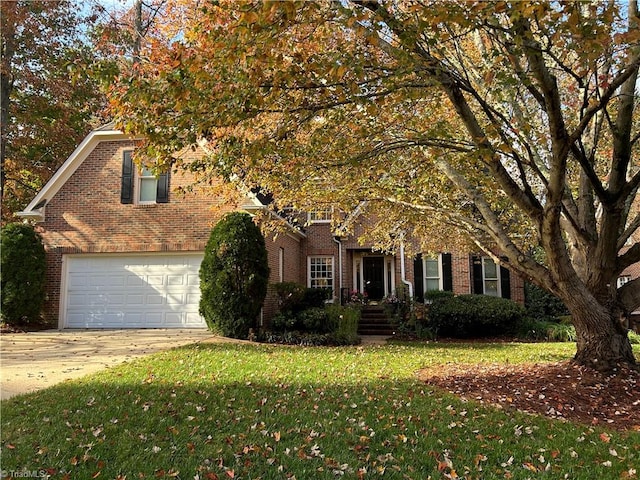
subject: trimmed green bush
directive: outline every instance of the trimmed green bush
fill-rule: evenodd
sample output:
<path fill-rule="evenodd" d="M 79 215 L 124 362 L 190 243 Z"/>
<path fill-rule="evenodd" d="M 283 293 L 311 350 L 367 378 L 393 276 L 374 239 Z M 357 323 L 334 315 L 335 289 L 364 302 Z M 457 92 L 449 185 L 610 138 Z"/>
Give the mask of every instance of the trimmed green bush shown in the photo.
<path fill-rule="evenodd" d="M 281 312 L 292 312 L 299 311 L 303 302 L 307 288 L 303 285 L 295 282 L 280 282 L 272 285 L 276 295 L 278 298 L 278 305 Z"/>
<path fill-rule="evenodd" d="M 219 328 L 225 336 L 237 338 L 246 338 L 250 328 L 255 327 L 257 317 L 262 307 L 267 290 L 269 271 L 266 248 L 264 238 L 259 228 L 247 213 L 233 212 L 224 216 L 213 229 L 205 249 L 205 254 L 200 269 L 200 287 L 201 291 L 200 312 L 210 328 Z"/>
<path fill-rule="evenodd" d="M 440 336 L 459 338 L 476 338 L 500 335 L 514 332 L 521 320 L 524 312 L 524 308 L 511 300 L 484 295 L 472 295 L 446 296 L 440 296 L 432 301 L 428 315 L 430 327 Z"/>
<path fill-rule="evenodd" d="M 42 309 L 45 298 L 45 273 L 46 269 L 45 250 L 39 235 L 30 224 L 12 223 L 2 228 L 0 243 L 1 261 L 0 269 L 2 304 L 1 319 L 8 324 L 31 324 L 40 322 Z"/>
<path fill-rule="evenodd" d="M 525 302 L 526 314 L 533 319 L 542 320 L 551 320 L 559 317 L 568 315 L 568 310 L 561 300 L 551 293 L 531 283 L 526 282 L 524 287 L 525 297 Z"/>
<path fill-rule="evenodd" d="M 328 321 L 328 315 L 324 308 L 316 307 L 304 310 L 298 314 L 300 322 L 304 328 L 304 331 L 318 333 L 324 333 L 331 330 Z"/>

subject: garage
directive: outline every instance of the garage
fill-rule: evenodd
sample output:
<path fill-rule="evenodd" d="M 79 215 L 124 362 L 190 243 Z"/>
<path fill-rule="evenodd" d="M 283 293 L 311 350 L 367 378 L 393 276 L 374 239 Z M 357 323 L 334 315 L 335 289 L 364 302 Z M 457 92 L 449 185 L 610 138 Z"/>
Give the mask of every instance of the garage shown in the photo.
<path fill-rule="evenodd" d="M 66 328 L 207 328 L 205 323 L 198 313 L 200 295 L 199 284 L 199 267 L 203 257 L 203 253 L 174 255 L 162 254 L 136 255 L 66 255 L 63 259 L 61 314 L 61 327 Z"/>

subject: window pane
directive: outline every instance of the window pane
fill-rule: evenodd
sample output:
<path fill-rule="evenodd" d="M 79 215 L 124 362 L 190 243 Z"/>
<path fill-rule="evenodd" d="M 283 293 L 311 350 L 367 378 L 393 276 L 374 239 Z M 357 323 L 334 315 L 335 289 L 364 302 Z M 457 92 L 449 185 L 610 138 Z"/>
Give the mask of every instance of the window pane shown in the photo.
<path fill-rule="evenodd" d="M 140 183 L 139 202 L 155 202 L 156 198 L 157 188 L 157 180 L 154 178 L 141 178 Z"/>
<path fill-rule="evenodd" d="M 485 278 L 490 279 L 497 279 L 497 271 L 496 264 L 490 259 L 484 259 L 484 272 Z"/>
<path fill-rule="evenodd" d="M 155 177 L 151 170 L 148 168 L 143 166 L 141 169 L 140 176 L 143 177 Z"/>
<path fill-rule="evenodd" d="M 439 263 L 437 259 L 426 259 L 425 261 L 425 265 L 426 277 L 429 278 L 439 278 Z"/>
<path fill-rule="evenodd" d="M 310 288 L 333 288 L 333 258 L 329 257 L 312 257 L 310 260 L 310 269 L 309 273 L 310 279 Z"/>
<path fill-rule="evenodd" d="M 322 210 L 313 211 L 309 213 L 309 222 L 326 222 L 331 220 L 332 214 L 332 210 L 329 206 L 329 208 L 321 209 Z"/>
<path fill-rule="evenodd" d="M 496 280 L 485 280 L 485 289 L 484 293 L 487 295 L 494 296 L 499 296 L 498 291 L 498 281 Z"/>
<path fill-rule="evenodd" d="M 425 285 L 425 291 L 429 291 L 438 290 L 440 289 L 439 280 L 437 279 L 427 279 Z"/>

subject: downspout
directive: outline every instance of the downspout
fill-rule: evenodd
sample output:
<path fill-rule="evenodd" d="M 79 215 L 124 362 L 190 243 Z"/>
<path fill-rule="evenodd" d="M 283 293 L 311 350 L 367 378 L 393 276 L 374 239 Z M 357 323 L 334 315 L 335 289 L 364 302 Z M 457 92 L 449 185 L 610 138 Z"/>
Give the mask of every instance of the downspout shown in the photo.
<path fill-rule="evenodd" d="M 338 297 L 342 303 L 342 298 L 343 274 L 343 270 L 342 265 L 343 261 L 342 256 L 342 244 L 339 236 L 334 236 L 333 239 L 336 244 L 338 244 L 339 250 L 338 260 L 339 266 L 338 265 L 339 271 L 339 280 Z"/>
<path fill-rule="evenodd" d="M 407 280 L 406 276 L 405 259 L 405 255 L 404 242 L 401 242 L 400 246 L 401 264 L 401 279 L 402 283 L 408 287 L 409 295 L 410 298 L 413 298 L 413 284 Z"/>

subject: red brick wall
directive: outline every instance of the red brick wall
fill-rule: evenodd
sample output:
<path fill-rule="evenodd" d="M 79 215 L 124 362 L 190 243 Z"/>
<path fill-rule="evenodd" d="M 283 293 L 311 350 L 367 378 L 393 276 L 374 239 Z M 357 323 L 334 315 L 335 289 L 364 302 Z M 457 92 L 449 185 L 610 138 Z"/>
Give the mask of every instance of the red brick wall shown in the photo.
<path fill-rule="evenodd" d="M 266 237 L 265 241 L 268 253 L 268 257 L 270 270 L 270 283 L 264 305 L 263 310 L 263 326 L 267 326 L 278 310 L 278 302 L 272 284 L 281 282 L 296 282 L 300 283 L 301 274 L 300 269 L 301 247 L 301 239 L 293 235 L 279 233 L 276 237 L 272 235 Z M 283 275 L 282 280 L 280 277 L 280 249 L 283 249 L 283 258 L 284 262 Z"/>
<path fill-rule="evenodd" d="M 169 203 L 148 205 L 120 204 L 122 157 L 123 151 L 133 149 L 135 143 L 129 140 L 101 141 L 47 205 L 45 221 L 39 225 L 48 254 L 46 318 L 55 324 L 59 311 L 62 258 L 64 253 L 150 252 L 182 252 L 203 251 L 213 225 L 225 213 L 237 208 L 237 204 L 217 195 L 215 185 L 203 189 L 197 188 L 191 193 L 181 194 L 176 191 L 178 187 L 191 185 L 195 179 L 188 173 L 171 174 Z M 305 228 L 306 238 L 302 239 L 281 233 L 275 238 L 271 236 L 266 239 L 272 283 L 279 282 L 279 250 L 284 247 L 284 280 L 307 284 L 307 257 L 313 255 L 330 255 L 334 257 L 334 285 L 339 296 L 339 249 L 328 223 L 314 223 Z M 349 288 L 353 285 L 352 254 L 354 250 L 371 247 L 357 243 L 364 227 L 356 226 L 354 235 L 342 239 L 343 258 L 342 267 L 343 286 Z M 452 257 L 454 292 L 459 294 L 471 292 L 469 254 L 455 252 Z M 277 309 L 277 302 L 271 287 L 262 313 L 267 324 Z M 524 302 L 523 281 L 513 274 L 511 279 L 512 299 Z M 395 254 L 395 286 L 402 286 L 400 255 Z M 413 258 L 407 257 L 405 261 L 406 278 L 413 283 Z M 188 151 L 183 158 L 186 162 L 201 156 L 201 151 Z"/>
<path fill-rule="evenodd" d="M 46 206 L 46 220 L 38 225 L 47 250 L 47 299 L 45 307 L 45 317 L 51 323 L 56 324 L 59 314 L 62 256 L 67 253 L 150 252 L 198 252 L 203 251 L 213 225 L 223 214 L 235 209 L 237 205 L 217 195 L 215 185 L 203 189 L 196 187 L 192 193 L 180 194 L 175 189 L 193 184 L 194 178 L 191 173 L 179 172 L 171 175 L 169 203 L 148 205 L 120 204 L 120 194 L 123 150 L 132 150 L 135 142 L 128 140 L 100 142 Z M 182 158 L 187 161 L 197 158 L 202 154 L 198 151 L 188 151 Z"/>

